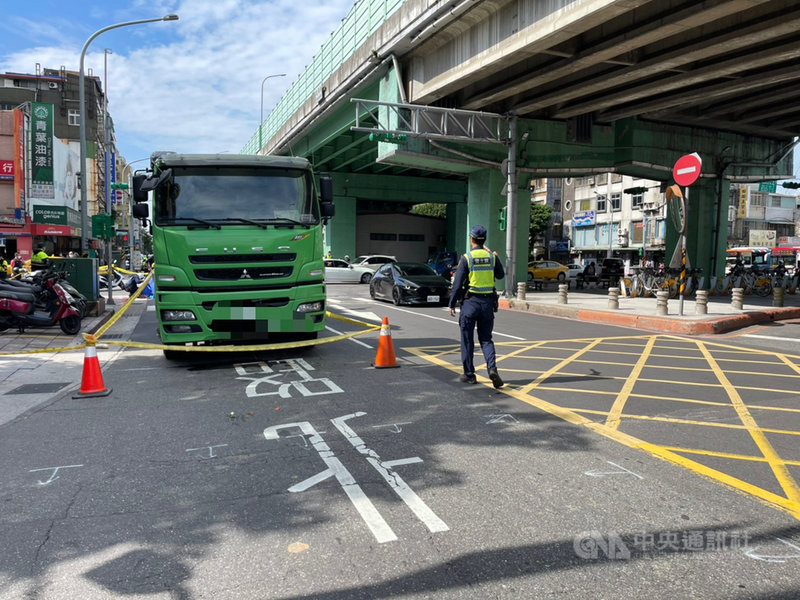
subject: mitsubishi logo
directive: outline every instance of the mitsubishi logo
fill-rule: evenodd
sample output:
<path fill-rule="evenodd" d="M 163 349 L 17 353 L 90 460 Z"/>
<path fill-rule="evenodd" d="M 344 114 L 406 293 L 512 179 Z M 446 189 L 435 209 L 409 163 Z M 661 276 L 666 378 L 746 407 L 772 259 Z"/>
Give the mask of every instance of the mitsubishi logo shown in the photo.
<path fill-rule="evenodd" d="M 252 279 L 252 277 L 248 274 L 247 269 L 243 269 L 240 279 Z"/>

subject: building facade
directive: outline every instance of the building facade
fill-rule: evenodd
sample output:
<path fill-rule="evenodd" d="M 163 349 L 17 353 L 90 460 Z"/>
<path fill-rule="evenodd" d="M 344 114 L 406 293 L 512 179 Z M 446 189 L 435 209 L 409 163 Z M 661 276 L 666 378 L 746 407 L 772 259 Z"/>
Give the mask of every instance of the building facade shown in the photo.
<path fill-rule="evenodd" d="M 81 232 L 79 176 L 81 171 L 80 158 L 80 141 L 79 73 L 64 69 L 41 69 L 38 64 L 34 74 L 8 73 L 0 75 L 0 170 L 6 171 L 0 182 L 0 242 L 7 257 L 19 252 L 27 259 L 40 242 L 48 253 L 65 255 L 70 251 L 80 251 Z M 85 77 L 86 123 L 86 146 L 87 216 L 107 211 L 110 199 L 106 192 L 107 181 L 113 180 L 114 159 L 110 158 L 106 167 L 106 152 L 113 158 L 114 140 L 112 119 L 104 119 L 104 96 L 100 79 L 90 73 Z M 90 248 L 96 250 L 101 246 L 99 240 L 90 240 Z M 109 143 L 105 142 L 107 125 Z M 90 239 L 92 231 L 85 234 Z"/>

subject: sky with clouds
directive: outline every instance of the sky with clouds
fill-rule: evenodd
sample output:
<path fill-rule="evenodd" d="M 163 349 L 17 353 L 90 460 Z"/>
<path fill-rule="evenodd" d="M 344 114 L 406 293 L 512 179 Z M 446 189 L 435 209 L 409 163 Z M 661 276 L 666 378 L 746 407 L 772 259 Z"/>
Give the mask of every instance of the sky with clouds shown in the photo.
<path fill-rule="evenodd" d="M 264 85 L 263 110 L 265 118 L 351 9 L 354 0 L 325 0 L 321 2 L 298 2 L 294 0 L 43 0 L 9 4 L 0 23 L 0 72 L 35 73 L 36 62 L 44 68 L 78 70 L 82 47 L 93 33 L 109 25 L 177 13 L 179 21 L 150 23 L 117 28 L 99 35 L 89 44 L 84 67 L 103 79 L 104 49 L 109 48 L 107 81 L 109 112 L 115 123 L 118 150 L 129 162 L 147 157 L 156 149 L 183 152 L 239 152 L 257 129 L 261 111 L 261 84 L 266 76 L 283 73 L 287 76 L 270 78 Z"/>

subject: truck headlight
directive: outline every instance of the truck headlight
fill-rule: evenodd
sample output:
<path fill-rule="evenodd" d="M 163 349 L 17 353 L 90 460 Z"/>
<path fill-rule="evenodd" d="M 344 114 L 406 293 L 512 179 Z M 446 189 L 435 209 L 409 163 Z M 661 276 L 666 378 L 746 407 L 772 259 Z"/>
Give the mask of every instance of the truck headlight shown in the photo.
<path fill-rule="evenodd" d="M 161 314 L 162 316 L 162 321 L 192 321 L 196 320 L 195 314 L 190 310 L 163 310 Z"/>
<path fill-rule="evenodd" d="M 302 313 L 319 312 L 323 311 L 324 306 L 322 301 L 315 302 L 305 303 L 298 305 L 296 312 Z"/>

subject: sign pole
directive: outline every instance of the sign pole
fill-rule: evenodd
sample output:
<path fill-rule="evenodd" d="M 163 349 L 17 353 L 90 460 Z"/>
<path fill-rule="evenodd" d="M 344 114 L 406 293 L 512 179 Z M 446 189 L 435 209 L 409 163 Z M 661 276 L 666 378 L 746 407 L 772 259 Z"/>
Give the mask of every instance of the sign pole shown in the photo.
<path fill-rule="evenodd" d="M 686 279 L 686 270 L 688 262 L 686 244 L 686 232 L 688 225 L 689 203 L 689 186 L 699 178 L 702 165 L 702 160 L 698 153 L 692 153 L 679 158 L 673 167 L 673 177 L 677 185 L 668 190 L 668 200 L 670 190 L 676 198 L 680 198 L 680 203 L 682 210 L 679 231 L 679 245 L 674 252 L 670 267 L 675 269 L 678 256 L 680 256 L 680 280 L 679 315 L 683 316 L 683 310 Z M 685 197 L 681 193 L 679 185 L 686 188 Z M 678 205 L 677 201 L 673 207 L 673 213 Z"/>

